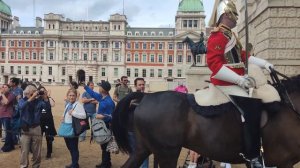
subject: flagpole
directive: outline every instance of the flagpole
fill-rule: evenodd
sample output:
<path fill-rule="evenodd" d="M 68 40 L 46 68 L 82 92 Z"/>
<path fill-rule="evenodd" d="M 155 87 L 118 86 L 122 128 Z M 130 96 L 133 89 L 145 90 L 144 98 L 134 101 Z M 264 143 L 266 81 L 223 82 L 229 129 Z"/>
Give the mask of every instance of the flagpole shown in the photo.
<path fill-rule="evenodd" d="M 247 0 L 245 0 L 245 37 L 246 45 L 245 43 L 246 57 L 248 59 L 245 59 L 245 75 L 248 75 L 248 62 L 249 48 L 248 50 L 249 37 L 248 22 L 248 10 L 247 5 L 248 7 Z"/>

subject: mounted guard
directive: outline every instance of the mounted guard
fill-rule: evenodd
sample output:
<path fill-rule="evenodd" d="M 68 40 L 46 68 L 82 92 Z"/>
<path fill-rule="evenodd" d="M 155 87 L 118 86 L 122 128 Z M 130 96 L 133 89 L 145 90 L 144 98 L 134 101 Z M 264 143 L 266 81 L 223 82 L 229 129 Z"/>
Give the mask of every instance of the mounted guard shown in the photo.
<path fill-rule="evenodd" d="M 207 43 L 207 62 L 208 66 L 212 72 L 211 79 L 211 83 L 218 89 L 223 92 L 242 114 L 244 121 L 243 125 L 244 143 L 245 149 L 243 155 L 249 162 L 252 168 L 260 168 L 264 166 L 260 161 L 260 149 L 261 145 L 260 138 L 260 122 L 262 109 L 262 105 L 264 102 L 260 96 L 252 97 L 252 89 L 264 85 L 266 89 L 267 87 L 274 96 L 274 99 L 268 101 L 280 101 L 280 98 L 276 90 L 271 86 L 266 84 L 267 82 L 263 73 L 257 73 L 249 74 L 256 76 L 256 81 L 251 77 L 248 76 L 247 71 L 247 63 L 256 65 L 261 68 L 265 68 L 269 73 L 271 68 L 275 67 L 272 64 L 265 60 L 251 56 L 247 56 L 245 51 L 242 50 L 242 46 L 235 33 L 230 30 L 237 26 L 238 14 L 235 4 L 230 0 L 217 0 L 218 6 L 215 5 L 214 13 L 211 22 L 216 26 L 213 31 L 212 31 Z"/>

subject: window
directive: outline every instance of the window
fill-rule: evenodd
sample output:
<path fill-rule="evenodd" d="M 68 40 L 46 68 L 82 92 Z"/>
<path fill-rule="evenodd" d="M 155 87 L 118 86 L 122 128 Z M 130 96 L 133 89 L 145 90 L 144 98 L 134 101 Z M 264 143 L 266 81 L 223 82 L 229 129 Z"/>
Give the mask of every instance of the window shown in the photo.
<path fill-rule="evenodd" d="M 25 59 L 28 60 L 30 59 L 30 53 L 29 52 L 25 52 Z"/>
<path fill-rule="evenodd" d="M 73 53 L 73 60 L 78 60 L 78 53 Z"/>
<path fill-rule="evenodd" d="M 144 42 L 143 45 L 143 49 L 147 49 L 147 43 Z"/>
<path fill-rule="evenodd" d="M 140 33 L 139 32 L 135 32 L 135 36 L 140 36 Z"/>
<path fill-rule="evenodd" d="M 163 49 L 163 43 L 159 43 L 158 49 L 161 50 Z"/>
<path fill-rule="evenodd" d="M 156 49 L 155 48 L 155 43 L 151 43 L 150 48 L 152 50 Z"/>
<path fill-rule="evenodd" d="M 132 35 L 132 32 L 127 32 L 127 35 L 130 36 Z"/>
<path fill-rule="evenodd" d="M 33 65 L 32 70 L 33 75 L 34 75 L 38 74 L 36 72 L 36 67 L 34 66 Z"/>
<path fill-rule="evenodd" d="M 52 75 L 52 67 L 48 67 L 48 75 Z"/>
<path fill-rule="evenodd" d="M 40 53 L 40 57 L 42 61 L 44 58 L 44 53 Z"/>
<path fill-rule="evenodd" d="M 131 43 L 129 42 L 128 41 L 126 46 L 128 50 L 129 49 L 131 48 Z"/>
<path fill-rule="evenodd" d="M 156 35 L 155 32 L 151 32 L 151 36 L 155 36 Z"/>
<path fill-rule="evenodd" d="M 168 49 L 171 50 L 173 49 L 173 43 L 168 43 Z"/>
<path fill-rule="evenodd" d="M 131 62 L 131 54 L 129 53 L 128 52 L 126 60 L 127 62 Z"/>
<path fill-rule="evenodd" d="M 49 59 L 47 60 L 53 60 L 54 56 L 54 53 L 49 53 Z"/>
<path fill-rule="evenodd" d="M 119 76 L 118 73 L 118 68 L 114 68 L 114 77 L 118 77 Z"/>
<path fill-rule="evenodd" d="M 154 69 L 150 69 L 150 77 L 154 77 Z"/>
<path fill-rule="evenodd" d="M 183 43 L 177 43 L 177 48 L 181 50 L 182 48 L 183 50 Z"/>
<path fill-rule="evenodd" d="M 10 59 L 15 59 L 15 53 L 14 52 L 10 52 Z"/>
<path fill-rule="evenodd" d="M 27 66 L 25 66 L 25 74 L 28 75 L 29 73 L 29 67 Z"/>
<path fill-rule="evenodd" d="M 139 62 L 139 54 L 136 53 L 134 57 L 134 62 Z"/>
<path fill-rule="evenodd" d="M 14 41 L 10 41 L 10 46 L 13 47 L 14 47 Z"/>
<path fill-rule="evenodd" d="M 139 75 L 138 69 L 134 69 L 134 77 L 138 77 Z"/>
<path fill-rule="evenodd" d="M 195 20 L 193 21 L 194 23 L 193 27 L 197 28 L 198 26 L 198 20 Z"/>
<path fill-rule="evenodd" d="M 158 69 L 158 77 L 162 77 L 162 69 Z"/>
<path fill-rule="evenodd" d="M 92 48 L 98 48 L 99 46 L 98 42 L 92 42 Z"/>
<path fill-rule="evenodd" d="M 98 54 L 97 53 L 93 53 L 93 60 L 96 61 L 97 61 Z"/>
<path fill-rule="evenodd" d="M 14 66 L 10 66 L 10 73 L 13 74 L 14 74 Z"/>
<path fill-rule="evenodd" d="M 150 62 L 155 62 L 155 57 L 152 53 L 150 56 Z"/>
<path fill-rule="evenodd" d="M 107 54 L 103 54 L 102 60 L 103 59 L 102 61 L 105 62 L 107 62 Z"/>
<path fill-rule="evenodd" d="M 135 42 L 135 49 L 139 49 L 139 43 L 137 42 Z"/>
<path fill-rule="evenodd" d="M 189 55 L 187 57 L 187 62 L 189 63 L 193 62 L 191 61 L 192 57 L 193 56 Z"/>
<path fill-rule="evenodd" d="M 143 36 L 148 36 L 148 33 L 147 32 L 143 32 Z"/>
<path fill-rule="evenodd" d="M 5 59 L 5 52 L 1 52 L 1 59 Z"/>
<path fill-rule="evenodd" d="M 146 69 L 142 69 L 142 76 L 145 77 L 146 77 L 146 73 L 147 73 Z"/>
<path fill-rule="evenodd" d="M 192 27 L 193 20 L 192 22 L 192 20 L 188 20 L 188 27 Z"/>
<path fill-rule="evenodd" d="M 73 48 L 79 48 L 79 42 L 78 41 L 74 41 L 72 42 Z"/>
<path fill-rule="evenodd" d="M 22 58 L 22 53 L 23 52 L 19 51 L 17 53 L 17 59 L 21 60 Z"/>
<path fill-rule="evenodd" d="M 159 32 L 159 36 L 163 36 L 163 32 Z"/>
<path fill-rule="evenodd" d="M 104 48 L 108 48 L 108 42 L 106 41 L 102 41 L 101 43 L 101 47 Z"/>
<path fill-rule="evenodd" d="M 143 54 L 142 57 L 142 62 L 147 62 L 147 54 Z"/>
<path fill-rule="evenodd" d="M 172 77 L 172 69 L 168 69 L 168 77 Z"/>
<path fill-rule="evenodd" d="M 54 42 L 53 41 L 49 41 L 49 47 L 54 47 Z"/>
<path fill-rule="evenodd" d="M 44 74 L 43 73 L 43 67 L 41 65 L 40 70 L 40 75 Z"/>
<path fill-rule="evenodd" d="M 183 20 L 183 27 L 186 28 L 187 26 L 187 20 Z"/>
<path fill-rule="evenodd" d="M 68 53 L 64 53 L 63 55 L 63 59 L 66 60 L 68 60 Z"/>
<path fill-rule="evenodd" d="M 177 71 L 177 77 L 182 77 L 182 71 L 183 70 L 179 69 Z"/>
<path fill-rule="evenodd" d="M 158 55 L 158 62 L 161 63 L 163 62 L 163 56 L 162 55 Z"/>
<path fill-rule="evenodd" d="M 62 76 L 65 76 L 66 74 L 66 67 L 62 67 Z"/>
<path fill-rule="evenodd" d="M 25 45 L 26 47 L 30 47 L 30 42 L 28 41 L 26 41 Z"/>
<path fill-rule="evenodd" d="M 32 59 L 35 60 L 37 59 L 37 55 L 34 51 L 34 53 L 32 53 Z"/>
<path fill-rule="evenodd" d="M 21 71 L 21 66 L 18 66 L 17 68 L 18 74 L 19 74 L 23 73 Z"/>
<path fill-rule="evenodd" d="M 4 66 L 1 66 L 1 73 L 4 73 Z"/>
<path fill-rule="evenodd" d="M 114 42 L 115 45 L 113 46 L 118 49 L 119 47 L 120 49 L 120 42 Z"/>
<path fill-rule="evenodd" d="M 114 59 L 115 62 L 119 62 L 120 60 L 119 52 L 115 52 Z"/>
<path fill-rule="evenodd" d="M 22 41 L 18 41 L 18 47 L 22 47 Z"/>
<path fill-rule="evenodd" d="M 83 42 L 83 48 L 89 48 L 89 42 L 85 42 L 87 41 Z"/>
<path fill-rule="evenodd" d="M 84 53 L 83 55 L 83 59 L 84 61 L 88 60 L 88 57 L 87 53 Z"/>
<path fill-rule="evenodd" d="M 44 47 L 44 43 L 45 42 L 41 41 L 41 47 Z"/>
<path fill-rule="evenodd" d="M 169 63 L 173 63 L 173 55 L 169 55 L 168 57 L 168 61 Z"/>
<path fill-rule="evenodd" d="M 129 68 L 127 68 L 126 73 L 129 78 L 131 75 L 131 69 Z"/>
<path fill-rule="evenodd" d="M 101 68 L 101 76 L 106 76 L 106 69 L 105 68 Z"/>
<path fill-rule="evenodd" d="M 6 41 L 5 40 L 1 40 L 1 46 L 4 47 L 6 46 Z"/>
<path fill-rule="evenodd" d="M 201 63 L 201 59 L 202 61 L 201 56 L 201 55 L 198 54 L 196 57 L 196 61 L 197 63 Z"/>
<path fill-rule="evenodd" d="M 70 47 L 69 46 L 69 45 L 68 41 L 64 41 L 63 43 L 63 47 L 66 48 Z"/>
<path fill-rule="evenodd" d="M 182 55 L 178 55 L 177 57 L 177 61 L 178 63 L 182 63 L 183 62 L 182 59 Z"/>

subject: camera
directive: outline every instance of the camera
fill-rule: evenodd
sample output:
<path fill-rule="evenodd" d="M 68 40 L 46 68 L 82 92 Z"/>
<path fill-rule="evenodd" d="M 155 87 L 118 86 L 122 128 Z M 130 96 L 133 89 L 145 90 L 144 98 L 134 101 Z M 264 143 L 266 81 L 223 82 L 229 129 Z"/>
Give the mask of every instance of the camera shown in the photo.
<path fill-rule="evenodd" d="M 45 92 L 40 90 L 39 92 L 38 90 L 38 95 L 44 95 L 45 93 Z"/>

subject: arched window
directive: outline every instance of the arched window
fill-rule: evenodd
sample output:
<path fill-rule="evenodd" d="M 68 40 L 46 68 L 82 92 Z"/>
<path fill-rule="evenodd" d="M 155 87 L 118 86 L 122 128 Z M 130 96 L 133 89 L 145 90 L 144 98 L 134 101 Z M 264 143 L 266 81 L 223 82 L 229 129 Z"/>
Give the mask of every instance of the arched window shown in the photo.
<path fill-rule="evenodd" d="M 49 24 L 48 28 L 49 26 L 49 29 L 51 29 L 51 25 Z"/>
<path fill-rule="evenodd" d="M 24 31 L 22 30 L 21 29 L 20 34 L 24 34 Z"/>
<path fill-rule="evenodd" d="M 55 29 L 55 25 L 53 23 L 53 29 Z"/>
<path fill-rule="evenodd" d="M 39 31 L 35 31 L 35 34 L 38 35 L 39 33 Z"/>
<path fill-rule="evenodd" d="M 31 34 L 31 31 L 28 31 L 27 34 Z"/>

